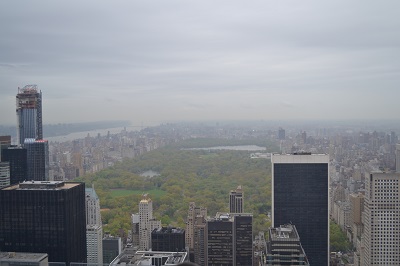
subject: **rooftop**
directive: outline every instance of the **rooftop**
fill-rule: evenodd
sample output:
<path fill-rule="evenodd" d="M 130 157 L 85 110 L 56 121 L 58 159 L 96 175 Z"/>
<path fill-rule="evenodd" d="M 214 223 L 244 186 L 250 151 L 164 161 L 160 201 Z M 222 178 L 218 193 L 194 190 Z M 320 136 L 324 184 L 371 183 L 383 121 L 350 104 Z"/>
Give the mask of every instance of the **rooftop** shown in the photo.
<path fill-rule="evenodd" d="M 185 230 L 181 228 L 169 227 L 164 227 L 160 228 L 155 228 L 152 233 L 161 234 L 172 234 L 170 233 L 177 234 L 184 234 L 185 232 Z"/>
<path fill-rule="evenodd" d="M 118 256 L 110 265 L 120 265 L 151 266 L 156 265 L 151 262 L 155 261 L 157 264 L 157 258 L 162 259 L 162 258 L 166 259 L 164 264 L 160 265 L 170 266 L 177 265 L 186 261 L 187 256 L 187 252 L 172 252 L 150 251 L 139 251 L 135 252 L 134 250 L 130 250 L 129 252 L 123 253 Z"/>
<path fill-rule="evenodd" d="M 62 190 L 71 188 L 77 186 L 82 183 L 74 182 L 52 181 L 37 181 L 31 180 L 33 181 L 25 181 L 21 183 L 6 187 L 1 189 L 2 190 Z"/>
<path fill-rule="evenodd" d="M 49 256 L 45 253 L 32 253 L 12 252 L 0 252 L 0 262 L 4 261 L 8 261 L 10 260 L 23 262 L 24 261 L 32 261 L 39 262 L 48 257 Z"/>
<path fill-rule="evenodd" d="M 288 224 L 284 225 L 280 225 L 282 226 L 275 228 L 271 228 L 270 231 L 271 239 L 275 240 L 280 239 L 288 239 L 299 240 L 299 236 L 296 229 L 294 225 Z"/>

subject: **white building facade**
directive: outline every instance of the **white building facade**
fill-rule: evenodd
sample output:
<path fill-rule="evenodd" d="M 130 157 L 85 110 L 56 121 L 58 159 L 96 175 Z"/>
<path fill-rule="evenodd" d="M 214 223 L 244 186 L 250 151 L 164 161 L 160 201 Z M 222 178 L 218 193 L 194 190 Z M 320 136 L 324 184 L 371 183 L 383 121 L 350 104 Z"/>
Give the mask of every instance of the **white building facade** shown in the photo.
<path fill-rule="evenodd" d="M 371 173 L 365 180 L 365 186 L 366 190 L 363 216 L 364 228 L 363 242 L 364 250 L 364 266 L 375 265 L 389 266 L 400 265 L 400 207 L 399 209 L 400 200 L 399 185 L 400 173 L 381 173 Z"/>
<path fill-rule="evenodd" d="M 143 251 L 151 249 L 151 232 L 155 229 L 161 227 L 161 221 L 156 221 L 158 220 L 153 219 L 153 209 L 152 200 L 145 194 L 139 204 L 139 250 L 143 250 Z"/>
<path fill-rule="evenodd" d="M 87 249 L 87 263 L 91 263 L 101 265 L 103 264 L 103 248 L 102 241 L 103 237 L 101 216 L 100 211 L 100 204 L 99 199 L 93 187 L 85 189 L 86 197 L 86 227 Z"/>

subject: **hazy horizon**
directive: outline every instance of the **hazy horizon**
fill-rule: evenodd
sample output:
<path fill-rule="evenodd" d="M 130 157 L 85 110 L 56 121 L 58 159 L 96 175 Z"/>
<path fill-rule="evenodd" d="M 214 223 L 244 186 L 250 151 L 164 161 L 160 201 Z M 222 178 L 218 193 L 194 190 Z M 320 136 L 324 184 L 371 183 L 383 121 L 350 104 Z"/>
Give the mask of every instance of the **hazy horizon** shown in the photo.
<path fill-rule="evenodd" d="M 175 121 L 242 120 L 323 120 L 327 121 L 372 120 L 398 120 L 400 91 L 400 18 L 398 14 L 400 2 L 348 1 L 323 2 L 319 1 L 251 1 L 212 1 L 190 2 L 181 0 L 161 1 L 80 1 L 56 2 L 48 0 L 26 2 L 4 1 L 0 3 L 0 65 L 0 124 L 16 125 L 15 98 L 18 87 L 36 83 L 43 94 L 43 124 L 72 123 L 105 120 L 128 120 L 135 124 L 157 124 Z"/>

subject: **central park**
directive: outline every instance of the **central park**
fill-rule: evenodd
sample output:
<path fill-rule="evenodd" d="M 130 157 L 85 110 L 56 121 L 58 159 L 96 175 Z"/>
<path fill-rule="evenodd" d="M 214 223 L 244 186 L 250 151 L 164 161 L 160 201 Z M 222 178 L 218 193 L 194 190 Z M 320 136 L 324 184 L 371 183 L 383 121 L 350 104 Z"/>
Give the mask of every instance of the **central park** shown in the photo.
<path fill-rule="evenodd" d="M 210 139 L 195 139 L 184 141 L 162 148 L 148 152 L 138 157 L 125 160 L 99 172 L 81 177 L 76 180 L 85 182 L 87 187 L 94 185 L 100 200 L 102 219 L 104 231 L 113 235 L 126 236 L 131 227 L 131 214 L 138 212 L 138 204 L 144 194 L 148 194 L 153 202 L 154 218 L 161 220 L 163 226 L 172 226 L 184 228 L 190 202 L 195 202 L 197 206 L 205 207 L 209 216 L 213 216 L 218 212 L 229 212 L 229 192 L 240 185 L 244 188 L 244 212 L 253 214 L 253 235 L 261 231 L 266 232 L 271 225 L 270 215 L 271 207 L 271 163 L 269 159 L 250 157 L 250 151 L 204 149 L 200 150 L 188 150 L 192 148 L 205 148 L 220 145 L 257 145 L 266 147 L 265 152 L 278 152 L 279 148 L 274 143 L 263 140 L 252 139 L 251 142 L 230 140 L 225 141 Z M 345 236 L 336 224 L 331 223 L 331 251 L 344 250 L 350 248 Z M 145 172 L 150 170 L 159 174 L 151 177 L 140 175 Z"/>

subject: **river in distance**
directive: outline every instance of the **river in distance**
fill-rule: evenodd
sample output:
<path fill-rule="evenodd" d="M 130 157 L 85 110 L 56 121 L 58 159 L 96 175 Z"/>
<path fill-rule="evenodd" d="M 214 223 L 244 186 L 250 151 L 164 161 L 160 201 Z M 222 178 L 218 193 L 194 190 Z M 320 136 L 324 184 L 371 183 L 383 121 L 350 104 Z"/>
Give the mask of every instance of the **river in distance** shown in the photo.
<path fill-rule="evenodd" d="M 115 134 L 120 133 L 125 129 L 128 131 L 137 131 L 138 129 L 137 127 L 132 127 L 128 126 L 124 127 L 120 127 L 103 129 L 98 129 L 94 130 L 77 132 L 71 133 L 67 135 L 44 138 L 50 142 L 63 142 L 70 141 L 78 139 L 82 139 L 88 136 L 88 133 L 91 137 L 95 137 L 99 134 L 101 135 L 99 136 L 104 136 L 108 134 L 109 131 L 111 135 L 112 134 Z"/>

